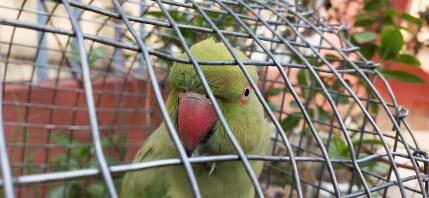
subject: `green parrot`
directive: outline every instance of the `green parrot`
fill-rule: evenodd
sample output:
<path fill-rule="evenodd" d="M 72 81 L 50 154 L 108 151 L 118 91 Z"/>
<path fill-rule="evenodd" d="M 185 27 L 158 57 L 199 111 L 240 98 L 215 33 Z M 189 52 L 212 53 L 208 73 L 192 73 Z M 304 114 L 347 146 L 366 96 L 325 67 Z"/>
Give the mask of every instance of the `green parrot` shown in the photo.
<path fill-rule="evenodd" d="M 217 115 L 212 104 L 206 95 L 205 91 L 193 65 L 189 64 L 175 63 L 171 69 L 169 79 L 173 86 L 166 102 L 167 109 L 178 130 L 178 134 L 188 156 L 205 156 L 237 154 L 223 127 L 217 119 Z M 226 120 L 242 148 L 246 154 L 262 155 L 266 153 L 269 142 L 270 133 L 267 122 L 264 118 L 264 112 L 262 107 L 241 70 L 237 65 L 227 65 L 203 65 L 201 68 Z M 184 168 L 179 165 L 129 172 L 125 175 L 122 185 L 121 198 L 136 198 L 140 197 L 149 198 L 171 197 L 188 198 L 193 196 Z M 192 165 L 202 197 L 207 198 L 216 198 L 239 197 L 254 198 L 254 189 L 250 179 L 241 161 L 227 161 L 225 162 L 200 163 Z M 170 138 L 165 123 L 161 123 L 158 129 L 153 132 L 136 154 L 134 163 L 173 158 L 179 158 L 179 154 Z M 197 60 L 214 61 L 234 60 L 225 46 L 210 38 L 193 45 L 190 50 Z M 250 161 L 251 165 L 256 175 L 259 176 L 263 165 L 263 161 Z M 246 66 L 254 81 L 258 81 L 258 75 L 255 66 Z M 241 60 L 247 60 L 246 55 L 235 49 Z M 188 58 L 184 53 L 183 58 Z"/>

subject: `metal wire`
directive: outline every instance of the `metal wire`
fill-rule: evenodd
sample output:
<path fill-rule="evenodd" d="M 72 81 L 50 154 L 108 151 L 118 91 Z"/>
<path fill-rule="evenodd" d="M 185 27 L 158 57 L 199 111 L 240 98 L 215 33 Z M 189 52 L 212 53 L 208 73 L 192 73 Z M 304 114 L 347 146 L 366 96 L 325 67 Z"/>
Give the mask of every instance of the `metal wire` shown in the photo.
<path fill-rule="evenodd" d="M 125 172 L 159 168 L 169 166 L 183 166 L 194 197 L 201 195 L 192 165 L 215 162 L 241 161 L 258 197 L 360 197 L 386 196 L 396 187 L 401 197 L 414 196 L 428 197 L 429 179 L 429 156 L 422 151 L 411 128 L 406 122 L 407 110 L 398 103 L 387 81 L 378 70 L 379 64 L 365 59 L 347 37 L 348 28 L 340 24 L 327 24 L 315 13 L 303 9 L 299 2 L 245 0 L 183 1 L 158 0 L 150 1 L 126 0 L 108 2 L 69 0 L 23 0 L 15 4 L 0 3 L 0 9 L 12 13 L 6 16 L 0 13 L 0 24 L 5 37 L 0 38 L 2 71 L 0 101 L 0 146 L 2 177 L 0 184 L 6 197 L 46 197 L 63 188 L 62 197 L 67 197 L 67 189 L 79 188 L 83 193 L 88 186 L 104 189 L 98 197 L 118 197 L 118 185 Z M 168 69 L 174 62 L 193 65 L 227 135 L 238 155 L 227 155 L 187 157 L 164 101 L 169 89 L 166 85 Z M 219 66 L 236 65 L 241 69 L 270 120 L 273 130 L 269 155 L 249 155 L 244 152 L 228 123 L 201 69 L 203 65 Z M 137 163 L 130 162 L 145 138 L 162 122 L 166 124 L 172 141 L 179 154 L 179 158 Z M 228 61 L 209 61 L 196 59 L 189 49 L 195 42 L 214 36 L 224 45 L 234 60 Z M 393 134 L 378 126 L 374 116 L 373 106 L 384 110 L 377 113 L 387 115 Z M 250 161 L 264 161 L 264 169 L 260 178 L 253 171 Z M 256 65 L 261 77 L 258 82 L 254 81 L 247 70 L 247 65 Z M 234 49 L 239 49 L 249 56 L 250 60 L 241 60 Z M 21 34 L 35 34 L 37 42 L 28 41 Z M 378 89 L 385 89 L 389 97 L 382 97 Z M 385 167 L 385 171 L 375 170 L 376 165 Z M 179 52 L 184 52 L 188 58 L 178 57 Z M 402 173 L 403 169 L 412 170 L 412 173 Z M 292 122 L 297 122 L 292 128 L 286 126 Z M 375 81 L 379 81 L 382 86 L 375 87 Z M 338 45 L 329 35 L 339 40 Z M 270 93 L 277 89 L 278 95 Z M 338 146 L 339 138 L 343 148 Z M 339 184 L 347 184 L 345 189 Z"/>
<path fill-rule="evenodd" d="M 195 197 L 201 197 L 198 187 L 197 182 L 189 161 L 187 157 L 184 149 L 180 142 L 180 141 L 173 124 L 169 116 L 161 95 L 160 90 L 157 83 L 156 75 L 151 64 L 150 58 L 146 48 L 144 44 L 130 24 L 127 16 L 117 0 L 114 0 L 115 5 L 122 18 L 128 29 L 136 40 L 139 46 L 141 51 L 144 55 L 148 69 L 151 80 L 152 86 L 154 86 L 154 89 L 158 103 L 160 106 L 163 116 L 165 120 L 171 136 L 179 152 L 181 158 L 183 162 L 186 172 L 192 187 L 193 192 Z"/>
<path fill-rule="evenodd" d="M 12 180 L 11 168 L 7 151 L 3 125 L 3 109 L 1 104 L 0 107 L 0 160 L 2 172 L 2 177 L 4 185 L 3 184 L 4 194 L 7 197 L 11 197 L 11 198 L 15 197 L 14 194 Z M 3 84 L 0 84 L 0 101 L 4 100 L 3 99 Z M 5 71 L 1 70 L 0 75 Z"/>
<path fill-rule="evenodd" d="M 62 0 L 64 6 L 70 18 L 74 31 L 75 36 L 77 40 L 79 49 L 79 54 L 81 59 L 82 73 L 84 85 L 86 100 L 88 107 L 88 111 L 90 122 L 92 135 L 93 145 L 95 149 L 97 158 L 103 177 L 108 189 L 110 197 L 116 198 L 118 196 L 115 189 L 112 178 L 110 174 L 108 166 L 102 150 L 98 126 L 97 117 L 95 110 L 95 107 L 93 99 L 92 86 L 89 72 L 89 65 L 87 61 L 88 60 L 84 46 L 84 42 L 81 28 L 78 22 L 74 17 L 70 6 L 67 0 Z"/>
<path fill-rule="evenodd" d="M 282 40 L 283 43 L 288 46 L 288 48 L 292 50 L 305 64 L 308 68 L 312 75 L 316 78 L 317 82 L 321 87 L 323 91 L 326 96 L 329 103 L 332 108 L 336 118 L 340 125 L 341 131 L 345 137 L 353 164 L 354 167 L 357 171 L 365 189 L 367 197 L 372 197 L 369 190 L 365 180 L 362 174 L 359 166 L 356 162 L 355 153 L 351 141 L 350 137 L 348 136 L 344 122 L 342 120 L 338 110 L 332 98 L 328 92 L 326 87 L 323 82 L 319 77 L 305 58 L 301 56 L 299 52 L 292 47 L 287 40 L 277 33 L 266 23 L 262 21 L 266 27 Z M 287 21 L 287 19 L 281 16 L 278 12 L 264 5 L 266 7 L 272 11 L 283 20 Z M 297 35 L 302 39 L 303 39 L 302 35 L 296 30 L 297 29 L 292 28 Z M 331 176 L 333 180 L 332 182 L 336 184 L 335 176 L 332 174 Z M 241 4 L 251 10 L 247 5 L 240 1 Z M 340 196 L 338 189 L 335 189 L 337 196 Z M 331 166 L 333 165 L 328 165 L 328 168 L 332 169 Z M 324 59 L 320 55 L 319 58 Z M 313 52 L 316 51 L 312 48 Z M 310 126 L 311 122 L 308 122 Z M 317 139 L 319 137 L 314 137 Z M 313 127 L 309 128 L 312 129 Z M 326 153 L 326 151 L 323 152 Z"/>
<path fill-rule="evenodd" d="M 340 51 L 338 51 L 341 56 L 348 62 L 350 63 L 352 67 L 356 69 L 361 77 L 365 80 L 376 95 L 377 98 L 381 101 L 382 105 L 392 122 L 395 130 L 397 130 L 397 133 L 404 142 L 404 138 L 400 130 L 400 128 L 394 117 L 390 111 L 389 111 L 385 101 L 383 99 L 380 94 L 377 90 L 374 85 L 363 72 L 359 71 L 359 67 L 353 63 L 347 55 Z M 290 11 L 300 17 L 304 21 L 315 31 L 331 46 L 335 49 L 339 50 L 336 46 L 323 35 L 316 27 L 303 17 L 294 11 Z M 419 173 L 418 167 L 413 156 L 407 143 L 405 143 L 404 146 L 409 156 L 417 176 Z M 364 108 L 360 102 L 355 99 L 362 111 L 376 130 L 379 133 L 379 129 L 369 114 Z M 418 177 L 418 182 L 422 193 L 424 197 L 428 197 L 426 191 L 422 182 L 422 179 Z M 396 176 L 400 178 L 399 174 L 396 169 L 397 169 L 396 164 L 393 160 L 393 158 L 388 157 L 391 163 Z M 352 92 L 348 85 L 342 78 L 338 78 L 343 85 L 348 89 L 351 94 Z M 400 188 L 402 196 L 406 196 L 403 190 L 403 185 L 401 181 L 399 181 Z M 325 59 L 324 61 L 329 67 L 333 69 Z M 334 74 L 338 77 L 340 75 L 333 70 Z M 380 139 L 383 141 L 384 138 L 381 136 L 380 132 Z M 384 142 L 384 148 L 388 149 Z M 321 57 L 322 61 L 325 58 Z"/>
<path fill-rule="evenodd" d="M 192 4 L 204 18 L 204 19 L 210 23 L 210 25 L 221 39 L 226 46 L 229 52 L 233 57 L 245 75 L 250 84 L 255 92 L 256 95 L 271 119 L 279 133 L 282 137 L 282 139 L 287 148 L 288 154 L 292 160 L 291 159 L 291 164 L 293 169 L 293 173 L 295 184 L 296 190 L 298 194 L 298 197 L 302 197 L 302 191 L 301 186 L 299 180 L 299 175 L 296 164 L 294 161 L 294 155 L 292 151 L 292 148 L 286 137 L 284 132 L 267 103 L 263 97 L 256 84 L 247 70 L 244 66 L 243 62 L 239 59 L 238 55 L 234 52 L 233 48 L 222 33 L 198 5 L 195 1 L 191 1 Z"/>

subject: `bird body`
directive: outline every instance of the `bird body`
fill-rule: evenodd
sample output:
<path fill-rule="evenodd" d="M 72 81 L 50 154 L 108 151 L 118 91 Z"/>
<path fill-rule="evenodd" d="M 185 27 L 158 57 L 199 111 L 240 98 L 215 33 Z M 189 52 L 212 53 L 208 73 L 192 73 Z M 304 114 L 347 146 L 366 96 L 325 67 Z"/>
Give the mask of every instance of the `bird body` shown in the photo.
<path fill-rule="evenodd" d="M 236 154 L 235 148 L 218 120 L 213 107 L 208 99 L 204 97 L 205 92 L 201 82 L 193 66 L 189 64 L 175 63 L 170 72 L 170 80 L 173 86 L 166 103 L 170 116 L 177 126 L 180 139 L 188 154 L 194 156 L 207 156 Z M 269 141 L 269 131 L 262 107 L 249 86 L 247 80 L 239 67 L 231 65 L 225 66 L 202 65 L 201 68 L 228 124 L 244 152 L 249 155 L 264 155 Z M 127 173 L 124 179 L 121 191 L 121 198 L 154 197 L 192 197 L 192 191 L 185 171 L 182 165 L 174 165 L 141 170 Z M 216 197 L 254 197 L 254 190 L 250 179 L 241 161 L 219 161 L 206 163 L 193 163 L 192 165 L 202 197 L 207 198 Z M 161 124 L 146 141 L 135 156 L 134 163 L 145 162 L 165 159 L 180 158 L 177 150 L 170 137 L 165 122 Z M 224 45 L 216 42 L 211 38 L 198 43 L 191 47 L 191 51 L 196 60 L 215 61 L 234 60 Z M 250 163 L 256 175 L 260 174 L 263 165 L 262 161 L 251 161 Z M 255 66 L 246 66 L 255 82 L 258 77 Z M 235 50 L 242 60 L 247 59 L 242 53 Z M 181 55 L 186 59 L 186 55 Z"/>

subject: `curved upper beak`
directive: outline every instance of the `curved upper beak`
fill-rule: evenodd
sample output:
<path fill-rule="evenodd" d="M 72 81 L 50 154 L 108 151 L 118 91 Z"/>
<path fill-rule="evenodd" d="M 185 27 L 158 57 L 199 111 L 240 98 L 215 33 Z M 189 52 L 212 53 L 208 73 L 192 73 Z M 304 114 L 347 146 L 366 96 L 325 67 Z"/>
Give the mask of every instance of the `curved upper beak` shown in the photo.
<path fill-rule="evenodd" d="M 178 130 L 180 139 L 186 150 L 188 156 L 191 156 L 193 152 L 196 148 L 198 144 L 208 136 L 217 118 L 216 112 L 209 99 L 204 96 L 206 95 L 190 92 L 187 92 L 179 94 L 178 115 Z"/>

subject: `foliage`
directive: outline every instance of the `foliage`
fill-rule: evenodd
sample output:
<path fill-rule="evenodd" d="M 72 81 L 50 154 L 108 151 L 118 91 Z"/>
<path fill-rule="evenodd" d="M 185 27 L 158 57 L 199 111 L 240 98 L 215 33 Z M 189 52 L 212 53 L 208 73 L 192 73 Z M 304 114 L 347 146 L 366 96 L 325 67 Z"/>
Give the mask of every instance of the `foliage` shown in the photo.
<path fill-rule="evenodd" d="M 363 9 L 355 18 L 355 26 L 351 27 L 350 37 L 352 44 L 360 47 L 360 51 L 365 58 L 378 60 L 383 64 L 379 70 L 387 79 L 394 79 L 409 83 L 424 83 L 424 80 L 409 71 L 389 69 L 388 64 L 399 63 L 409 67 L 419 68 L 421 63 L 414 55 L 422 44 L 415 44 L 413 49 L 409 49 L 409 42 L 419 42 L 415 32 L 420 30 L 425 24 L 423 20 L 397 10 L 391 7 L 389 0 L 366 0 Z M 350 149 L 340 129 L 333 129 L 330 125 L 338 125 L 332 112 L 322 107 L 327 106 L 327 100 L 322 91 L 322 87 L 317 82 L 314 76 L 306 69 L 299 69 L 295 74 L 297 80 L 294 85 L 309 116 L 328 150 L 329 158 L 339 160 L 351 160 Z M 287 105 L 289 112 L 279 121 L 283 129 L 294 141 L 293 135 L 299 136 L 299 145 L 305 140 L 305 148 L 311 151 L 319 150 L 319 146 L 314 140 L 314 135 L 304 120 L 303 114 L 296 101 L 292 101 Z M 350 113 L 355 105 L 348 94 L 344 94 L 344 86 L 335 78 L 324 76 L 317 74 L 329 91 L 336 105 L 341 111 L 348 112 L 347 118 L 340 118 L 345 121 L 350 117 L 351 122 L 345 123 L 347 128 L 356 128 L 349 125 L 362 126 L 362 112 L 357 119 Z M 382 148 L 382 143 L 376 135 L 363 134 L 346 130 L 351 139 L 353 149 L 360 159 L 373 155 Z M 360 167 L 365 170 L 381 176 L 387 176 L 387 165 L 375 159 L 360 163 Z M 272 85 L 267 88 L 265 94 L 271 107 L 281 112 L 285 110 L 275 105 L 273 100 L 289 90 L 276 87 Z M 352 179 L 356 187 L 363 190 L 363 184 L 353 169 L 343 164 L 334 164 L 334 170 L 353 175 Z M 332 63 L 338 63 L 342 69 L 348 69 L 352 67 L 335 55 L 327 55 L 324 57 Z M 314 174 L 319 174 L 324 164 L 319 167 L 307 167 L 303 165 L 300 169 L 303 175 Z M 378 112 L 379 104 L 371 101 L 368 105 L 368 112 L 374 117 Z M 314 57 L 307 56 L 306 61 L 314 67 L 322 66 L 323 62 Z M 365 181 L 371 186 L 377 185 L 381 181 L 364 173 Z M 360 87 L 368 90 L 368 86 L 362 79 L 352 84 L 346 80 L 351 87 Z M 292 62 L 302 65 L 303 61 L 298 56 L 292 56 Z M 411 34 L 410 41 L 405 40 L 405 34 Z M 316 98 L 324 98 L 323 102 L 318 102 Z M 278 185 L 291 185 L 290 181 Z M 317 179 L 309 175 L 308 180 Z M 373 95 L 367 93 L 369 98 L 373 99 Z M 305 155 L 312 155 L 305 152 Z"/>
<path fill-rule="evenodd" d="M 364 8 L 355 17 L 355 22 L 350 34 L 351 42 L 360 48 L 362 55 L 368 59 L 378 59 L 383 63 L 380 71 L 387 79 L 395 79 L 410 83 L 423 83 L 422 78 L 403 70 L 390 70 L 386 65 L 392 62 L 416 68 L 420 67 L 421 63 L 414 55 L 422 46 L 417 39 L 417 32 L 426 24 L 423 20 L 392 8 L 389 0 L 365 0 Z M 325 109 L 322 104 L 316 102 L 317 96 L 323 96 L 321 87 L 310 74 L 308 70 L 301 69 L 296 74 L 296 85 L 300 91 L 300 95 L 310 118 L 321 133 L 326 133 L 332 124 L 333 114 Z M 54 136 L 55 141 L 66 148 L 71 144 L 76 148 L 71 149 L 70 156 L 55 156 L 51 162 L 59 167 L 67 167 L 72 170 L 87 167 L 96 167 L 97 163 L 94 159 L 92 148 L 74 139 L 70 144 L 67 138 L 60 136 Z M 95 181 L 88 186 L 86 181 L 82 179 L 58 186 L 50 191 L 49 197 L 99 197 L 106 196 L 105 189 L 101 181 Z M 172 49 L 183 49 L 182 44 L 173 29 L 159 26 L 155 26 L 146 33 L 142 39 L 156 38 L 157 50 L 171 54 Z M 304 124 L 302 110 L 298 108 L 296 101 L 292 101 L 289 106 L 293 111 L 279 122 L 286 133 L 291 133 L 298 130 L 303 133 L 303 137 L 311 140 L 313 135 L 309 127 Z M 348 146 L 339 130 L 329 132 L 329 136 L 323 137 L 323 141 L 328 145 L 328 153 L 332 159 L 350 159 L 350 154 Z M 377 151 L 381 145 L 380 141 L 369 135 L 358 136 L 353 132 L 352 139 L 353 150 L 358 150 L 361 158 Z M 206 22 L 202 16 L 198 14 L 193 15 L 179 10 L 170 10 L 169 14 L 177 24 L 186 25 L 190 24 L 203 28 L 207 28 L 211 25 Z M 213 21 L 219 29 L 226 31 L 243 32 L 232 16 L 212 11 L 205 12 Z M 207 38 L 206 35 L 213 35 L 182 28 L 180 30 L 188 46 Z M 386 168 L 374 159 L 362 165 L 366 170 L 382 175 L 386 174 Z M 332 94 L 337 106 L 351 109 L 353 105 L 350 96 L 344 94 Z M 339 81 L 331 78 L 318 75 L 329 90 L 336 90 L 340 93 L 344 90 Z M 269 87 L 265 93 L 272 108 L 279 109 L 270 99 L 278 96 L 288 90 L 280 88 Z M 99 57 L 106 52 L 103 47 L 95 47 L 88 57 L 88 62 L 91 67 L 97 64 Z M 151 17 L 167 21 L 163 11 L 153 9 L 145 12 L 145 17 Z M 341 62 L 340 58 L 333 55 L 326 55 L 327 60 L 340 62 L 343 68 L 351 68 L 347 63 Z M 80 61 L 78 50 L 72 43 L 71 48 L 72 54 L 70 58 L 76 62 Z M 307 62 L 314 66 L 319 67 L 324 64 L 316 58 L 307 57 Z M 378 105 L 374 103 L 369 103 L 369 111 L 375 115 L 378 111 Z M 411 35 L 411 41 L 415 42 L 411 51 L 405 38 L 406 33 Z M 237 42 L 237 37 L 228 38 L 234 46 L 243 47 L 242 43 Z M 316 151 L 318 147 L 316 143 L 309 141 L 307 147 Z M 302 64 L 302 60 L 293 55 L 292 62 Z M 362 190 L 362 183 L 355 177 L 355 184 Z M 335 166 L 336 169 L 344 169 L 352 171 L 349 167 L 341 166 Z M 126 33 L 124 38 L 131 42 L 136 42 Z M 113 138 L 108 144 L 116 144 L 119 138 Z M 364 82 L 360 81 L 355 86 L 366 86 Z M 364 148 L 368 148 L 370 153 L 362 152 Z M 109 158 L 110 162 L 117 160 Z M 291 184 L 288 180 L 284 184 Z M 314 172 L 320 169 L 314 168 Z M 240 9 L 235 12 L 241 13 Z M 160 62 L 166 60 L 161 58 Z M 366 178 L 370 180 L 374 178 Z"/>
<path fill-rule="evenodd" d="M 388 66 L 389 62 L 398 63 L 411 67 L 420 67 L 421 62 L 414 56 L 423 45 L 417 38 L 417 34 L 425 24 L 424 20 L 413 16 L 405 12 L 400 11 L 392 7 L 390 0 L 365 0 L 364 8 L 355 16 L 355 22 L 352 28 L 351 40 L 353 44 L 359 46 L 364 57 L 368 59 L 372 59 L 378 57 L 382 63 L 382 73 L 389 79 L 394 79 L 409 83 L 425 83 L 420 77 L 407 71 L 403 70 L 398 71 L 389 69 Z M 411 37 L 407 43 L 404 39 L 406 33 Z M 414 46 L 413 49 L 409 49 L 410 42 Z"/>
<path fill-rule="evenodd" d="M 97 46 L 92 49 L 88 55 L 88 64 L 90 68 L 94 67 L 95 65 L 101 61 L 105 57 L 107 49 L 103 46 Z M 73 42 L 70 44 L 71 54 L 69 58 L 76 63 L 80 63 L 80 55 L 78 45 L 77 47 L 76 43 Z"/>
<path fill-rule="evenodd" d="M 195 26 L 202 27 L 208 27 L 209 25 L 204 19 L 201 15 L 193 15 L 191 16 L 186 13 L 182 11 L 176 10 L 172 10 L 168 12 L 175 22 L 179 24 L 188 24 L 190 23 Z M 222 21 L 221 23 L 217 24 L 218 29 L 223 29 L 227 27 L 235 27 L 231 25 L 233 25 L 235 20 L 232 16 L 222 14 L 218 12 L 207 11 L 206 13 L 208 17 L 216 23 Z M 196 31 L 182 30 L 181 32 L 185 40 L 188 45 L 192 45 L 192 44 L 205 39 L 202 34 Z M 165 30 L 167 34 L 172 36 L 170 42 L 163 42 L 164 44 L 169 45 L 173 45 L 179 48 L 182 48 L 182 46 L 179 39 L 172 35 L 176 35 L 171 27 Z M 158 18 L 162 17 L 165 15 L 159 10 L 146 11 L 146 15 L 151 16 Z"/>
<path fill-rule="evenodd" d="M 71 140 L 66 136 L 59 133 L 52 133 L 53 140 L 62 148 L 68 150 L 68 153 L 64 155 L 55 155 L 50 162 L 51 166 L 56 167 L 55 171 L 60 171 L 65 169 L 70 170 L 76 170 L 86 168 L 98 168 L 98 163 L 95 155 L 94 150 L 90 144 L 85 144 L 81 141 L 74 138 Z M 72 198 L 84 197 L 95 198 L 106 197 L 107 191 L 101 178 L 95 178 L 89 182 L 87 178 L 82 178 L 66 182 L 51 189 L 46 197 L 51 198 L 65 197 Z M 126 141 L 117 135 L 113 135 L 109 137 L 103 136 L 101 140 L 102 145 L 107 145 L 120 148 L 117 153 L 110 153 L 109 156 L 105 156 L 107 161 L 109 164 L 116 163 L 123 161 L 125 156 L 126 151 L 123 146 Z M 123 177 L 113 176 L 114 181 L 117 189 L 119 189 Z"/>

